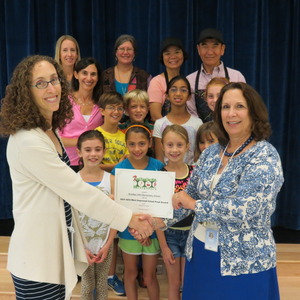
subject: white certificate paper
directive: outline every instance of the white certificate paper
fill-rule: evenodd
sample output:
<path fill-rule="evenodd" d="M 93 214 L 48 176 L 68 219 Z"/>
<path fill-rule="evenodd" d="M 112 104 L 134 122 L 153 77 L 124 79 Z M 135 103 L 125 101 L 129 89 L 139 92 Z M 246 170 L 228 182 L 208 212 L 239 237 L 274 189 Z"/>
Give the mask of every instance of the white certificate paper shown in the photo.
<path fill-rule="evenodd" d="M 135 213 L 140 213 L 149 214 L 154 217 L 169 218 L 173 218 L 173 214 L 172 197 L 174 193 L 175 181 L 175 172 L 154 171 L 123 169 L 116 169 L 115 178 L 115 201 L 120 204 L 130 209 Z"/>

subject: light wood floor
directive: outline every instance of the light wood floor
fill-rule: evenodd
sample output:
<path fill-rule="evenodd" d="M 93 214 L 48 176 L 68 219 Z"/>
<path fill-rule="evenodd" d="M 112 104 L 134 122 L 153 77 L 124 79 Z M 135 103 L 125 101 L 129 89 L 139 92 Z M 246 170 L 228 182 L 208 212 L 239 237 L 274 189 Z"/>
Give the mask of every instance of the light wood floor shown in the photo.
<path fill-rule="evenodd" d="M 277 270 L 280 290 L 281 300 L 300 300 L 300 244 L 277 244 Z M 7 251 L 9 241 L 9 237 L 0 237 L 0 300 L 8 300 L 15 299 L 13 284 L 9 273 L 6 269 Z M 158 278 L 160 286 L 161 300 L 167 300 L 167 281 L 165 271 L 166 270 L 162 269 L 162 274 L 158 275 Z M 80 299 L 80 284 L 79 282 L 74 290 L 72 300 Z M 148 299 L 147 293 L 146 289 L 139 288 L 139 299 L 144 300 Z M 118 300 L 127 299 L 126 297 L 116 296 L 113 292 L 109 291 L 109 300 Z"/>

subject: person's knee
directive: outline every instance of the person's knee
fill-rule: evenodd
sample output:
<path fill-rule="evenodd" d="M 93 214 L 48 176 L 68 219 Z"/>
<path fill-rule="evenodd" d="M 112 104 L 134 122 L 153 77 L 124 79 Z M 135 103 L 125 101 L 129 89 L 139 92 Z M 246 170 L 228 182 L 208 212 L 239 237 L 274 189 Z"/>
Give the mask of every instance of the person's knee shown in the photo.
<path fill-rule="evenodd" d="M 143 275 L 144 281 L 147 286 L 150 285 L 152 285 L 157 280 L 155 272 L 152 274 L 146 274 L 144 273 Z"/>
<path fill-rule="evenodd" d="M 138 270 L 136 269 L 129 269 L 125 267 L 125 269 L 124 276 L 130 280 L 134 280 L 136 279 L 138 274 Z"/>

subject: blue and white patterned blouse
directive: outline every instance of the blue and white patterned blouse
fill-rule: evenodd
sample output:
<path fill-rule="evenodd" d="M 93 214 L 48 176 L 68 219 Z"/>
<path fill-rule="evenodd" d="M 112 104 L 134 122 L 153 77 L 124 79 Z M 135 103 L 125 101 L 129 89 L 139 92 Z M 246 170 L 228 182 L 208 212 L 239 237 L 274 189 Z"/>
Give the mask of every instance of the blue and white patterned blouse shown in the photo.
<path fill-rule="evenodd" d="M 196 201 L 194 221 L 187 241 L 186 252 L 188 261 L 192 256 L 192 245 L 195 231 L 199 222 L 210 221 L 215 221 L 219 229 L 219 248 L 221 255 L 221 275 L 235 275 L 255 273 L 267 270 L 276 266 L 276 252 L 275 243 L 272 232 L 270 218 L 276 207 L 276 197 L 284 181 L 280 158 L 275 148 L 266 141 L 260 141 L 243 153 L 231 159 L 227 165 L 214 189 L 210 189 L 212 177 L 216 174 L 220 161 L 220 154 L 221 146 L 217 144 L 211 146 L 203 152 L 193 172 L 186 192 Z M 175 215 L 175 219 L 164 221 L 168 226 L 189 214 L 190 210 L 178 209 Z"/>

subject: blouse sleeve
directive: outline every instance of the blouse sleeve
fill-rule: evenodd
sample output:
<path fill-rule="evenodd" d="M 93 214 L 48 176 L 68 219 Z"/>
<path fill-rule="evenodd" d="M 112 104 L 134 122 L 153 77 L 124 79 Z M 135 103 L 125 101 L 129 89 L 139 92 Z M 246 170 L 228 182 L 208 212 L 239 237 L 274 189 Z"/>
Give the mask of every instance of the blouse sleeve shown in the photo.
<path fill-rule="evenodd" d="M 155 121 L 154 126 L 153 133 L 153 137 L 161 138 L 162 136 L 161 128 L 162 126 L 162 119 L 159 119 Z"/>
<path fill-rule="evenodd" d="M 177 210 L 173 210 L 173 219 L 164 219 L 164 222 L 166 226 L 167 227 L 163 229 L 166 229 L 171 226 L 186 218 L 186 217 L 190 215 L 195 211 L 186 209 L 182 208 L 181 208 Z"/>
<path fill-rule="evenodd" d="M 276 197 L 283 183 L 283 177 L 281 164 L 279 156 L 276 150 L 270 151 L 261 151 L 264 149 L 260 149 L 259 153 L 252 158 L 243 168 L 238 166 L 229 168 L 221 177 L 216 187 L 212 192 L 210 199 L 203 197 L 199 191 L 200 185 L 197 175 L 197 171 L 193 173 L 188 187 L 187 192 L 192 198 L 197 199 L 196 204 L 195 213 L 196 217 L 199 222 L 210 220 L 222 222 L 224 221 L 237 223 L 246 222 L 251 222 L 251 220 L 256 219 L 256 223 L 267 221 L 274 210 Z"/>
<path fill-rule="evenodd" d="M 159 75 L 155 77 L 150 81 L 150 82 L 148 90 L 149 100 L 150 103 L 153 102 L 161 103 L 163 105 L 165 101 L 166 95 L 166 86 L 164 77 L 160 75 Z"/>

